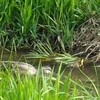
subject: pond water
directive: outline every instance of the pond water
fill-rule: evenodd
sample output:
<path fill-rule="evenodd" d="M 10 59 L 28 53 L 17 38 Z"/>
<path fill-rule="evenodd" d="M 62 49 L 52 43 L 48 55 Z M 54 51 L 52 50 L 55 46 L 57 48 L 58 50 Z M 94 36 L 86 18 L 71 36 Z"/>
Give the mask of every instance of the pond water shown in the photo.
<path fill-rule="evenodd" d="M 66 68 L 63 75 L 66 76 L 71 72 L 71 75 L 72 79 L 84 81 L 87 82 L 85 81 L 89 81 L 88 78 L 89 78 L 94 81 L 96 81 L 97 77 L 98 78 L 100 79 L 98 76 L 100 75 L 100 66 L 96 68 L 92 67 L 94 66 L 89 66 L 88 64 L 88 66 L 81 69 L 77 68 Z M 29 50 L 20 50 L 16 53 L 14 52 L 10 52 L 6 50 L 2 50 L 0 55 L 1 57 L 1 61 L 3 61 L 7 60 L 5 61 L 9 60 L 7 61 L 11 60 L 16 61 L 20 61 L 27 62 L 33 65 L 39 62 L 38 60 L 37 62 L 32 59 L 28 59 L 27 60 L 26 55 L 29 54 Z M 48 62 L 43 65 L 44 67 L 45 64 L 50 66 L 51 68 L 52 64 L 49 62 L 48 64 Z M 56 67 L 55 70 L 59 69 L 58 68 L 58 66 L 54 66 Z"/>

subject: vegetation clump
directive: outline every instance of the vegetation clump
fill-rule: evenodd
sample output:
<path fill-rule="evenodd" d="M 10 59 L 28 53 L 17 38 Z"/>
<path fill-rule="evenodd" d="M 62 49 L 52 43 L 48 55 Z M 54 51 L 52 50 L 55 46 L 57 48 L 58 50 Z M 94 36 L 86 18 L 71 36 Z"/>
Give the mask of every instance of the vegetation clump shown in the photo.
<path fill-rule="evenodd" d="M 59 0 L 58 1 L 54 0 L 47 0 L 49 1 L 41 0 L 43 1 L 37 0 L 13 0 L 9 1 L 5 0 L 1 0 L 0 3 L 0 35 L 1 45 L 4 46 L 8 47 L 12 46 L 12 42 L 16 49 L 17 48 L 34 48 L 35 46 L 36 40 L 39 40 L 43 42 L 44 43 L 47 37 L 52 45 L 52 48 L 57 51 L 57 50 L 60 51 L 60 49 L 65 50 L 65 48 L 71 48 L 72 46 L 74 29 L 78 27 L 82 23 L 87 20 L 90 16 L 99 15 L 100 9 L 100 1 L 98 0 L 86 1 L 88 0 L 69 0 L 65 1 Z"/>

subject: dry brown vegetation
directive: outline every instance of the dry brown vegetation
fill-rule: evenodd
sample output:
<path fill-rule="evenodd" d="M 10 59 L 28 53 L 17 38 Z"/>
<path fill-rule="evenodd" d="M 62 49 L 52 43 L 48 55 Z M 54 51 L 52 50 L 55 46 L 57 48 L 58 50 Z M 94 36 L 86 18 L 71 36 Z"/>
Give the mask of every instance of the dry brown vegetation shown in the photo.
<path fill-rule="evenodd" d="M 91 59 L 96 62 L 100 60 L 100 20 L 99 16 L 97 17 L 92 17 L 88 19 L 76 29 L 74 33 L 75 35 L 73 45 L 73 52 L 76 54 L 74 55 L 82 56 L 80 57 L 84 56 L 85 59 Z"/>

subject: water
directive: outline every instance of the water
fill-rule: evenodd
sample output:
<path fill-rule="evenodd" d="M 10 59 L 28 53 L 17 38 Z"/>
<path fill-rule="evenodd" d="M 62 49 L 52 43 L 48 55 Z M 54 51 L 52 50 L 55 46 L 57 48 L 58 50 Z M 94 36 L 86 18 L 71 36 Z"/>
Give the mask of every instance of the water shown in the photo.
<path fill-rule="evenodd" d="M 96 69 L 91 66 L 82 69 L 79 69 L 79 68 L 66 69 L 66 71 L 64 73 L 65 76 L 68 75 L 71 72 L 71 75 L 73 80 L 81 80 L 86 82 L 86 81 L 89 81 L 89 79 L 95 82 L 97 80 L 98 74 L 100 74 L 99 71 L 100 71 L 100 68 L 99 69 L 97 68 Z M 96 74 L 96 71 L 97 71 L 97 74 Z M 88 78 L 89 78 L 89 79 Z"/>
<path fill-rule="evenodd" d="M 84 82 L 89 81 L 89 79 L 90 79 L 95 82 L 100 74 L 99 71 L 100 73 L 100 67 L 96 68 L 94 68 L 94 67 L 90 65 L 90 67 L 88 64 L 88 66 L 81 69 L 77 68 L 66 68 L 65 72 L 64 72 L 63 76 L 67 76 L 71 71 L 71 75 L 72 79 L 76 80 L 80 80 Z M 28 50 L 20 50 L 16 53 L 14 52 L 10 52 L 6 50 L 1 50 L 1 55 L 0 53 L 1 57 L 2 62 L 3 61 L 7 61 L 11 60 L 16 61 L 20 61 L 27 62 L 35 66 L 37 66 L 39 62 L 39 61 L 35 59 L 36 60 L 26 58 L 26 55 L 29 54 L 30 51 Z M 43 64 L 43 66 L 47 65 L 51 67 L 53 66 L 53 63 L 51 62 L 47 62 Z M 56 68 L 54 69 L 56 70 L 55 73 L 58 69 L 58 66 L 55 65 Z"/>
<path fill-rule="evenodd" d="M 2 60 L 6 61 L 4 60 L 10 61 L 8 60 L 21 61 L 26 62 L 26 57 L 25 56 L 30 52 L 27 50 L 20 50 L 17 52 L 11 52 L 5 49 L 4 50 L 0 50 L 1 52 L 0 53 L 0 57 L 1 59 L 0 60 L 4 61 Z"/>

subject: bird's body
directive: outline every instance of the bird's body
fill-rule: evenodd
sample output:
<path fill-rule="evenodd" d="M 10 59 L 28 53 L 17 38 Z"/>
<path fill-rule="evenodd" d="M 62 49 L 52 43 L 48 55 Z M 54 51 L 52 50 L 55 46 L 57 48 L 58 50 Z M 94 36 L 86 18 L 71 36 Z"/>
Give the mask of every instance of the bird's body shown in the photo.
<path fill-rule="evenodd" d="M 2 66 L 6 69 L 8 67 L 10 67 L 10 70 L 12 70 L 16 73 L 18 73 L 19 71 L 20 75 L 26 74 L 29 75 L 33 76 L 31 75 L 36 75 L 37 71 L 37 69 L 30 64 L 24 62 L 12 61 L 0 61 L 0 66 Z M 49 74 L 51 73 L 50 69 L 51 71 L 51 67 L 49 66 L 44 66 L 40 68 L 40 73 Z"/>

